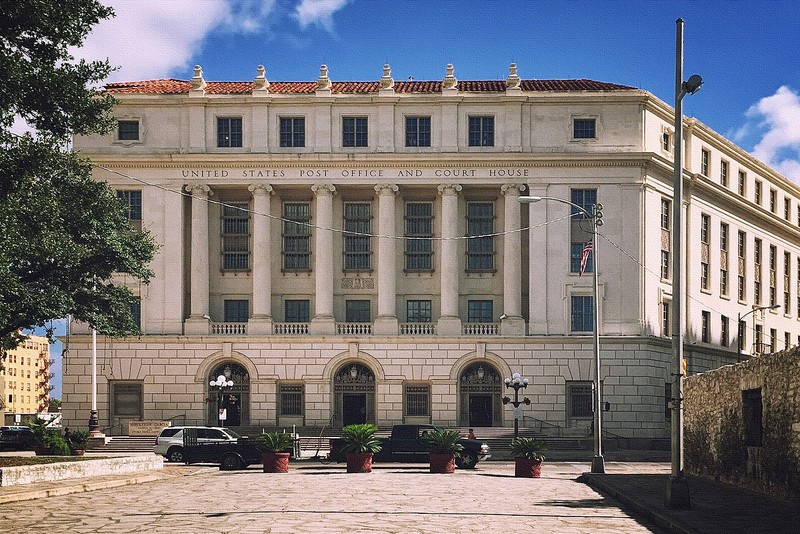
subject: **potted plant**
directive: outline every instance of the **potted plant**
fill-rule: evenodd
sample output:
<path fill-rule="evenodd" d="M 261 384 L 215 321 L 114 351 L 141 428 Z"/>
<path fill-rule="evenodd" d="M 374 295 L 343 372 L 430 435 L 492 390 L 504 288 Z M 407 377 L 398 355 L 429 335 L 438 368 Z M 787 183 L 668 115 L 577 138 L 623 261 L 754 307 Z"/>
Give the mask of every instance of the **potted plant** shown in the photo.
<path fill-rule="evenodd" d="M 423 434 L 422 439 L 431 447 L 430 456 L 430 473 L 454 473 L 455 467 L 455 455 L 463 450 L 463 445 L 459 442 L 462 438 L 460 432 L 453 430 L 434 430 Z"/>
<path fill-rule="evenodd" d="M 28 423 L 34 434 L 34 448 L 36 455 L 49 455 L 68 456 L 71 454 L 69 446 L 58 430 L 49 427 L 47 422 L 37 417 L 38 418 Z"/>
<path fill-rule="evenodd" d="M 70 432 L 65 431 L 64 437 L 73 456 L 83 456 L 87 446 L 89 438 L 89 433 L 85 430 L 75 430 Z"/>
<path fill-rule="evenodd" d="M 525 437 L 517 437 L 512 440 L 511 445 L 511 453 L 515 460 L 515 477 L 538 478 L 541 476 L 541 465 L 545 457 L 542 453 L 548 448 L 547 443 L 541 440 Z"/>
<path fill-rule="evenodd" d="M 292 434 L 275 432 L 267 432 L 256 437 L 255 442 L 256 448 L 262 452 L 263 473 L 287 473 L 290 453 L 284 451 L 292 448 L 294 439 Z"/>
<path fill-rule="evenodd" d="M 378 429 L 375 425 L 369 424 L 352 424 L 342 428 L 342 432 L 343 450 L 346 454 L 347 468 L 347 473 L 366 473 L 371 472 L 373 455 L 382 449 L 380 441 L 375 435 Z"/>

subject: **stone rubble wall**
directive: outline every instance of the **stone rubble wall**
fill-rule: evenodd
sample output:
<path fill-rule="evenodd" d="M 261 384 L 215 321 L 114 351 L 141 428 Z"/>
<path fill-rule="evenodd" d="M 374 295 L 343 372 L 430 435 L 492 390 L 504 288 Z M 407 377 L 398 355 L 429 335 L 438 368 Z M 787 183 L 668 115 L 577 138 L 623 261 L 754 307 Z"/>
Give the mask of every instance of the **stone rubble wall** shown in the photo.
<path fill-rule="evenodd" d="M 74 461 L 15 467 L 0 468 L 0 487 L 66 479 L 121 474 L 155 470 L 163 468 L 163 458 L 153 454 L 80 461 Z"/>
<path fill-rule="evenodd" d="M 685 467 L 687 474 L 702 476 L 754 489 L 786 498 L 800 498 L 800 347 L 767 356 L 752 358 L 744 362 L 686 378 L 684 391 L 685 403 L 684 439 Z M 745 446 L 742 391 L 761 388 L 762 398 L 762 447 Z"/>

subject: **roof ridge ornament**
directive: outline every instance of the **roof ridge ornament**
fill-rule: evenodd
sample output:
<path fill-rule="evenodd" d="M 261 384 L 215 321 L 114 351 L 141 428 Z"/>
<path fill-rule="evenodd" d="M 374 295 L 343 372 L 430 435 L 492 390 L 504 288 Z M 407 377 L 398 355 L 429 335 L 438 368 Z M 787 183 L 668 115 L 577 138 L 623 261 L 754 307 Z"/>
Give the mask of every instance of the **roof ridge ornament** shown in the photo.
<path fill-rule="evenodd" d="M 383 74 L 380 80 L 380 93 L 393 94 L 394 92 L 394 80 L 391 74 L 391 68 L 389 64 L 384 64 L 383 69 Z"/>
<path fill-rule="evenodd" d="M 262 65 L 258 65 L 257 70 L 257 75 L 254 79 L 254 94 L 258 93 L 265 94 L 269 92 L 269 82 L 265 75 L 265 67 Z"/>
<path fill-rule="evenodd" d="M 326 96 L 330 96 L 331 92 L 332 84 L 330 79 L 328 76 L 328 69 L 327 65 L 323 64 L 320 67 L 320 75 L 317 79 L 317 89 L 316 91 L 318 95 Z"/>
<path fill-rule="evenodd" d="M 456 93 L 458 81 L 454 75 L 454 68 L 453 64 L 447 64 L 446 69 L 446 75 L 442 83 L 442 92 Z"/>
<path fill-rule="evenodd" d="M 192 88 L 191 94 L 198 96 L 204 96 L 207 84 L 203 77 L 203 73 L 201 65 L 195 65 L 194 70 L 194 75 L 191 80 Z"/>
<path fill-rule="evenodd" d="M 506 89 L 507 93 L 512 92 L 516 93 L 521 91 L 521 80 L 517 72 L 517 67 L 516 63 L 511 63 L 509 67 L 509 74 L 506 80 Z"/>

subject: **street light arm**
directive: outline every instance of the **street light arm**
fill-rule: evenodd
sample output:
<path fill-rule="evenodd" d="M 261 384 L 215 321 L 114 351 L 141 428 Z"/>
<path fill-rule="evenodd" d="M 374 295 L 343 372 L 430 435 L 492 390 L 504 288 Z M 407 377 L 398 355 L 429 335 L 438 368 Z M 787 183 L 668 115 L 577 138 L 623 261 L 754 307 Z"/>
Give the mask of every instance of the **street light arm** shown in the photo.
<path fill-rule="evenodd" d="M 582 212 L 588 218 L 593 218 L 593 216 L 583 207 L 570 201 L 563 199 L 555 197 L 537 196 L 519 196 L 517 200 L 521 203 L 535 203 L 543 200 L 548 201 L 554 201 L 562 203 L 574 207 Z"/>

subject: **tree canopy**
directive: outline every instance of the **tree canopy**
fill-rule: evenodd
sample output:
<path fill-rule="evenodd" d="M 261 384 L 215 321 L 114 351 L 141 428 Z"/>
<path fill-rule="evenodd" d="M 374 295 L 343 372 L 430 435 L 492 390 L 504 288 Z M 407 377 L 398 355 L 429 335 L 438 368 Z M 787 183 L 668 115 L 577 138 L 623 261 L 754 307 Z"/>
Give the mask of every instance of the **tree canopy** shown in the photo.
<path fill-rule="evenodd" d="M 147 282 L 152 274 L 148 266 L 156 250 L 150 234 L 134 230 L 127 218 L 126 206 L 105 183 L 93 181 L 91 162 L 66 149 L 70 136 L 108 132 L 115 124 L 112 113 L 113 98 L 95 87 L 113 70 L 107 61 L 91 62 L 74 59 L 69 50 L 81 45 L 93 26 L 114 12 L 95 0 L 0 0 L 0 136 L 0 353 L 21 341 L 20 329 L 46 325 L 51 319 L 69 316 L 90 323 L 105 335 L 122 336 L 139 332 L 130 312 L 135 299 L 125 286 L 114 282 L 113 273 L 125 273 L 130 280 Z M 20 136 L 10 131 L 16 117 L 22 117 L 34 131 Z"/>

